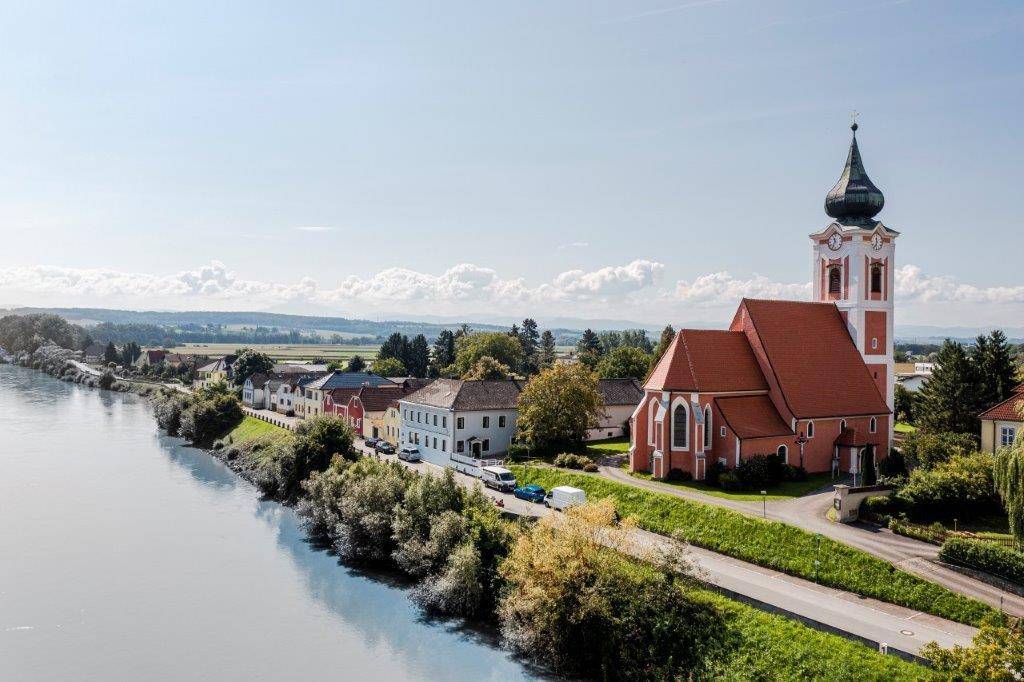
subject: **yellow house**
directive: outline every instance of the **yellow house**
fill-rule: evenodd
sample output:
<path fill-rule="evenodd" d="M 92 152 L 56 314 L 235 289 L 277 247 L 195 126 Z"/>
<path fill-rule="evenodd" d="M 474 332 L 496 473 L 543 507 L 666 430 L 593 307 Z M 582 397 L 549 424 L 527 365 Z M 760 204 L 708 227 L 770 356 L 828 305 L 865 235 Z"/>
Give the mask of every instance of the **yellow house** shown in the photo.
<path fill-rule="evenodd" d="M 1012 446 L 1015 441 L 1024 431 L 1024 385 L 1017 387 L 1014 396 L 979 415 L 981 422 L 981 443 L 983 451 L 993 453 L 1004 447 Z"/>
<path fill-rule="evenodd" d="M 401 420 L 400 410 L 398 402 L 396 401 L 388 405 L 384 412 L 383 418 L 380 421 L 382 429 L 380 433 L 380 437 L 397 447 L 399 439 Z"/>

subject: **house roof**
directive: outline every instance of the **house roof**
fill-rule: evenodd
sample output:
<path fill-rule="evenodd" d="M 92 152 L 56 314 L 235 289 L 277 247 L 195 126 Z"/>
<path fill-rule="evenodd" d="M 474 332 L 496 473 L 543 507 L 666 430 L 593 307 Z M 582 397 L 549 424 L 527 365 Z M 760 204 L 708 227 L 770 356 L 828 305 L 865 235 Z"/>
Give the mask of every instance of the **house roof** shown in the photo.
<path fill-rule="evenodd" d="M 847 427 L 842 430 L 839 436 L 835 439 L 834 444 L 838 446 L 861 447 L 869 444 L 864 436 L 858 429 Z"/>
<path fill-rule="evenodd" d="M 251 381 L 252 385 L 256 387 L 262 387 L 270 379 L 269 375 L 262 373 L 258 373 L 251 375 L 247 381 Z"/>
<path fill-rule="evenodd" d="M 889 409 L 882 397 L 835 304 L 788 301 L 744 299 L 737 313 L 734 327 L 744 312 L 748 315 L 787 405 L 797 418 L 889 414 Z"/>
<path fill-rule="evenodd" d="M 320 390 L 330 390 L 338 388 L 356 388 L 366 385 L 375 386 L 395 384 L 386 378 L 371 373 L 359 372 L 346 372 L 334 371 L 309 384 L 309 388 Z"/>
<path fill-rule="evenodd" d="M 402 385 L 411 391 L 418 390 L 428 385 L 435 380 L 432 378 L 425 378 L 413 377 L 388 377 L 390 381 Z"/>
<path fill-rule="evenodd" d="M 638 380 L 630 378 L 622 379 L 600 379 L 598 383 L 598 390 L 605 406 L 618 405 L 625 405 L 636 406 L 642 401 L 644 393 L 643 387 Z"/>
<path fill-rule="evenodd" d="M 745 334 L 741 331 L 683 329 L 678 332 L 645 384 L 647 390 L 676 390 L 706 392 L 763 391 L 769 389 Z"/>
<path fill-rule="evenodd" d="M 999 420 L 1024 422 L 1024 390 L 1020 387 L 1015 388 L 1015 394 L 1008 399 L 990 408 L 979 415 L 979 418 L 985 420 Z"/>
<path fill-rule="evenodd" d="M 365 386 L 360 388 L 357 395 L 362 403 L 365 412 L 383 412 L 392 403 L 411 393 L 409 389 L 397 385 L 395 386 L 381 386 L 375 387 Z"/>
<path fill-rule="evenodd" d="M 516 409 L 518 396 L 522 389 L 522 382 L 515 380 L 483 380 L 479 381 L 450 379 L 437 379 L 427 386 L 408 395 L 403 400 L 407 402 L 428 406 L 459 410 Z"/>
<path fill-rule="evenodd" d="M 742 439 L 775 436 L 792 435 L 793 432 L 780 416 L 773 403 L 767 395 L 754 395 L 750 396 L 720 397 L 714 400 L 727 425 Z"/>
<path fill-rule="evenodd" d="M 162 361 L 167 355 L 166 351 L 162 350 L 147 350 L 145 352 L 149 361 L 154 363 Z"/>
<path fill-rule="evenodd" d="M 277 374 L 306 374 L 316 372 L 327 372 L 327 364 L 321 364 L 284 363 L 277 363 L 273 365 L 273 372 Z"/>
<path fill-rule="evenodd" d="M 225 371 L 230 368 L 236 358 L 236 356 L 232 354 L 214 360 L 209 363 L 198 368 L 196 371 L 208 372 L 219 371 Z"/>

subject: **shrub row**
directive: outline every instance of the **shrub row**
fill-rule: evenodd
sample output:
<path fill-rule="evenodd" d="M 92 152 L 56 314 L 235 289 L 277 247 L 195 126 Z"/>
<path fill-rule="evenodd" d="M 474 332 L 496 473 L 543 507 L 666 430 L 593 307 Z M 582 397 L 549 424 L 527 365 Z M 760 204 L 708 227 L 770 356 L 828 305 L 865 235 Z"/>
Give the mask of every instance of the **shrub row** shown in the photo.
<path fill-rule="evenodd" d="M 688 542 L 724 554 L 858 594 L 905 606 L 968 624 L 977 624 L 993 610 L 986 605 L 898 569 L 889 563 L 846 545 L 779 522 L 768 522 L 722 508 L 688 501 L 677 497 L 582 474 L 574 474 L 543 467 L 512 466 L 520 484 L 536 483 L 546 488 L 566 484 L 585 489 L 590 499 L 613 497 L 619 512 L 624 516 L 633 516 L 641 528 L 666 535 L 679 531 Z"/>
<path fill-rule="evenodd" d="M 553 462 L 556 467 L 589 471 L 597 471 L 597 465 L 590 457 L 573 453 L 560 453 L 555 457 Z"/>
<path fill-rule="evenodd" d="M 1018 584 L 1024 586 L 1024 553 L 991 542 L 979 541 L 955 536 L 947 539 L 940 549 L 939 556 L 942 560 L 955 564 L 984 571 Z"/>

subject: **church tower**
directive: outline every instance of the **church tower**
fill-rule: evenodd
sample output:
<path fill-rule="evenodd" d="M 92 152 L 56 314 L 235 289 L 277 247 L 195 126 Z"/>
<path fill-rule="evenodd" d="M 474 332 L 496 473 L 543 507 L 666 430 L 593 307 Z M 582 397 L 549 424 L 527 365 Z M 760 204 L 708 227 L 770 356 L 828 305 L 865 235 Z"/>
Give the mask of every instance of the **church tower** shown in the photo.
<path fill-rule="evenodd" d="M 894 342 L 893 335 L 895 244 L 899 234 L 874 218 L 884 207 L 884 195 L 871 181 L 866 173 L 856 137 L 858 126 L 855 121 L 851 127 L 853 134 L 847 159 L 839 180 L 826 196 L 825 211 L 833 220 L 824 230 L 811 234 L 813 257 L 813 296 L 816 301 L 834 302 L 843 316 L 853 339 L 889 408 L 893 409 L 894 391 Z"/>

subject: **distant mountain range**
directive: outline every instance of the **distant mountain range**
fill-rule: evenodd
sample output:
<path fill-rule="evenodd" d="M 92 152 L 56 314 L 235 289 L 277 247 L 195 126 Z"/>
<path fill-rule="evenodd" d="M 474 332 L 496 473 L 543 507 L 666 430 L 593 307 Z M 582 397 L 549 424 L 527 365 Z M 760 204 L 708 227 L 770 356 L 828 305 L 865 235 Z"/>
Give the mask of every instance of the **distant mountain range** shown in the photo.
<path fill-rule="evenodd" d="M 98 308 L 53 308 L 11 307 L 6 309 L 0 308 L 0 314 L 18 314 L 47 313 L 59 315 L 75 323 L 88 325 L 106 322 L 121 324 L 148 324 L 179 327 L 185 325 L 204 325 L 276 327 L 281 330 L 335 332 L 350 336 L 385 337 L 395 332 L 411 335 L 421 334 L 433 339 L 442 329 L 453 329 L 464 322 L 481 331 L 503 331 L 521 320 L 485 314 L 469 314 L 462 318 L 437 316 L 395 314 L 395 319 L 380 319 L 376 320 L 263 312 L 191 311 L 135 311 Z M 616 329 L 645 329 L 655 339 L 663 326 L 620 319 L 591 319 L 564 317 L 540 318 L 536 319 L 541 329 L 549 329 L 557 337 L 572 337 L 588 327 L 596 331 Z M 981 334 L 990 332 L 994 327 L 986 326 L 970 327 L 966 326 L 896 325 L 896 337 L 900 342 L 937 343 L 946 338 L 968 341 Z M 1024 343 L 1024 327 L 1001 327 L 1013 343 Z M 694 328 L 723 328 L 728 321 L 688 321 L 684 326 Z"/>

